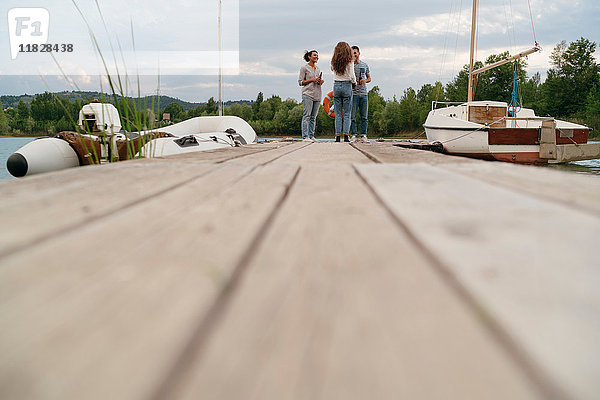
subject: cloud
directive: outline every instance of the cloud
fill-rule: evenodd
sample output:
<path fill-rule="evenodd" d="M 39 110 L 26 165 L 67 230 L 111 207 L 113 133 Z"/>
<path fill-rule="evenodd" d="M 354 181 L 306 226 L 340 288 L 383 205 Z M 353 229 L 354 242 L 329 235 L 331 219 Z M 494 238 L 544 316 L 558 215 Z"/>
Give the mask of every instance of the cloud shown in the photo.
<path fill-rule="evenodd" d="M 324 73 L 328 92 L 332 83 L 329 63 L 335 42 L 343 40 L 360 45 L 363 58 L 370 65 L 373 78 L 371 86 L 378 85 L 385 97 L 400 96 L 408 86 L 418 89 L 422 85 L 440 79 L 445 83 L 451 80 L 468 61 L 471 2 L 459 0 L 429 0 L 425 2 L 391 2 L 387 0 L 348 0 L 342 5 L 314 0 L 305 0 L 300 7 L 297 2 L 277 0 L 244 0 L 239 3 L 239 31 L 240 75 L 224 76 L 226 100 L 254 99 L 260 90 L 268 97 L 272 94 L 300 99 L 300 91 L 296 79 L 304 50 L 315 48 L 320 52 L 319 66 Z M 548 55 L 559 40 L 573 41 L 582 36 L 595 41 L 600 39 L 600 3 L 596 0 L 531 0 L 536 37 L 546 51 L 529 56 L 529 75 L 539 71 L 544 73 L 550 67 Z M 133 18 L 137 49 L 143 50 L 144 46 L 164 47 L 175 46 L 202 46 L 207 37 L 198 37 L 193 14 L 177 10 L 202 9 L 207 15 L 214 12 L 211 5 L 203 8 L 204 0 L 176 0 L 153 6 L 158 0 L 129 0 L 128 4 L 137 10 Z M 486 0 L 481 3 L 478 59 L 508 50 L 513 53 L 531 47 L 533 38 L 527 0 Z M 216 97 L 217 76 L 162 76 L 160 92 L 190 101 L 205 101 L 210 97 Z M 5 94 L 33 93 L 47 90 L 37 75 L 29 79 L 0 76 L 0 84 Z M 124 49 L 131 45 L 130 18 L 118 15 L 109 23 L 116 28 L 110 34 L 113 39 L 117 31 Z M 71 77 L 83 90 L 99 90 L 99 79 L 94 76 Z M 142 77 L 142 91 L 146 94 L 157 93 L 157 77 Z M 61 78 L 45 77 L 52 90 L 69 89 L 68 82 Z M 100 5 L 107 16 L 112 7 L 123 0 L 103 0 Z M 179 28 L 185 34 L 179 43 L 176 35 L 170 34 Z M 82 4 L 96 4 L 91 0 L 75 0 Z M 95 12 L 95 5 L 88 12 Z M 22 0 L 2 0 L 17 2 Z"/>

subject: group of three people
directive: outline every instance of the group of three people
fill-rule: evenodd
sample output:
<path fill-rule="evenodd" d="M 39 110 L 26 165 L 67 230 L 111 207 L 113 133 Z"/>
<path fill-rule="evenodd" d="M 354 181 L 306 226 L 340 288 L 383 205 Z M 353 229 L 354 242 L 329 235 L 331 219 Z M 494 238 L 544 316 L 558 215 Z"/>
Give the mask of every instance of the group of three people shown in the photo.
<path fill-rule="evenodd" d="M 340 142 L 343 134 L 345 143 L 350 141 L 349 136 L 352 132 L 352 140 L 358 140 L 356 116 L 360 114 L 360 140 L 367 143 L 368 111 L 368 96 L 366 84 L 371 81 L 370 71 L 368 65 L 360 59 L 360 50 L 358 46 L 351 46 L 346 42 L 339 42 L 336 46 L 331 61 L 331 66 L 334 76 L 333 96 L 335 115 L 335 132 L 336 142 Z M 315 140 L 314 135 L 317 115 L 321 100 L 322 73 L 316 64 L 319 57 L 316 49 L 305 53 L 304 58 L 307 63 L 301 67 L 298 82 L 302 88 L 303 114 L 301 126 L 303 139 Z"/>

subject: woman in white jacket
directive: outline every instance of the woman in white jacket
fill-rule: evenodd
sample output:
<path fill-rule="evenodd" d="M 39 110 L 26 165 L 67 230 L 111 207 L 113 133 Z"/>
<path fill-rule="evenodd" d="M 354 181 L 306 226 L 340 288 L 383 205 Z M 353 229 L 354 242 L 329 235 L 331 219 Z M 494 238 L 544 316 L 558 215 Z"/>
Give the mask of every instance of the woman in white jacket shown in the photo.
<path fill-rule="evenodd" d="M 353 54 L 350 45 L 346 42 L 339 42 L 335 47 L 333 56 L 331 62 L 331 68 L 334 74 L 334 88 L 333 92 L 334 100 L 336 142 L 340 142 L 341 134 L 344 134 L 344 142 L 349 142 L 349 135 L 351 123 L 352 94 L 352 90 L 356 85 L 356 80 L 353 63 Z"/>

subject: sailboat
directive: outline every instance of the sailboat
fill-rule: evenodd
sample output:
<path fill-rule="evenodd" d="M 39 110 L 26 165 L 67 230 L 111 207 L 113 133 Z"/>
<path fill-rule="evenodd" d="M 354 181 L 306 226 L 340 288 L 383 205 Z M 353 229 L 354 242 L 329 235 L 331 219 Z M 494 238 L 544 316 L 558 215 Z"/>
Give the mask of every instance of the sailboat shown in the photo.
<path fill-rule="evenodd" d="M 444 152 L 451 154 L 498 161 L 536 164 L 557 163 L 600 158 L 600 143 L 588 143 L 590 127 L 552 118 L 536 116 L 534 110 L 515 106 L 504 102 L 494 101 L 474 101 L 476 75 L 483 72 L 517 60 L 540 50 L 537 43 L 530 49 L 481 68 L 475 69 L 475 39 L 477 27 L 477 12 L 479 0 L 473 0 L 468 89 L 468 97 L 466 102 L 455 103 L 449 102 L 434 102 L 424 124 L 425 131 L 429 142 L 443 148 Z"/>

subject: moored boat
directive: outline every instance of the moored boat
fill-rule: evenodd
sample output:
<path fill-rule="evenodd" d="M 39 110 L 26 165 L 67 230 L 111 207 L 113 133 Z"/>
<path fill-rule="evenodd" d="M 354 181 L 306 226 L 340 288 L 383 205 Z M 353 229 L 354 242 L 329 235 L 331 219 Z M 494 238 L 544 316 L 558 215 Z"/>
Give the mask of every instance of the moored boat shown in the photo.
<path fill-rule="evenodd" d="M 532 109 L 522 108 L 517 101 L 516 85 L 517 79 L 516 66 L 513 87 L 513 99 L 510 104 L 496 101 L 473 101 L 476 87 L 475 81 L 477 74 L 517 60 L 540 50 L 537 41 L 533 48 L 481 68 L 475 69 L 475 46 L 478 0 L 473 0 L 468 90 L 466 102 L 434 102 L 425 122 L 424 127 L 429 142 L 443 146 L 444 151 L 451 154 L 493 160 L 521 163 L 559 163 L 600 158 L 600 143 L 588 143 L 590 127 L 556 119 L 549 117 L 537 117 Z M 438 109 L 439 104 L 446 106 Z"/>
<path fill-rule="evenodd" d="M 590 129 L 586 126 L 546 117 L 537 117 L 532 109 L 521 108 L 514 117 L 509 117 L 509 107 L 507 103 L 490 101 L 472 101 L 440 108 L 433 107 L 426 120 L 424 127 L 429 141 L 442 143 L 445 151 L 451 154 L 491 160 L 521 163 L 557 163 L 600 158 L 600 143 L 588 143 Z"/>
<path fill-rule="evenodd" d="M 41 138 L 28 143 L 10 156 L 7 161 L 7 169 L 14 176 L 19 177 L 83 165 L 96 164 L 143 157 L 148 158 L 233 147 L 257 142 L 257 135 L 251 126 L 241 118 L 233 116 L 219 116 L 197 117 L 157 129 L 138 132 L 122 132 L 118 110 L 111 104 L 94 102 L 83 106 L 79 114 L 78 124 L 85 133 L 64 131 L 51 138 Z"/>

